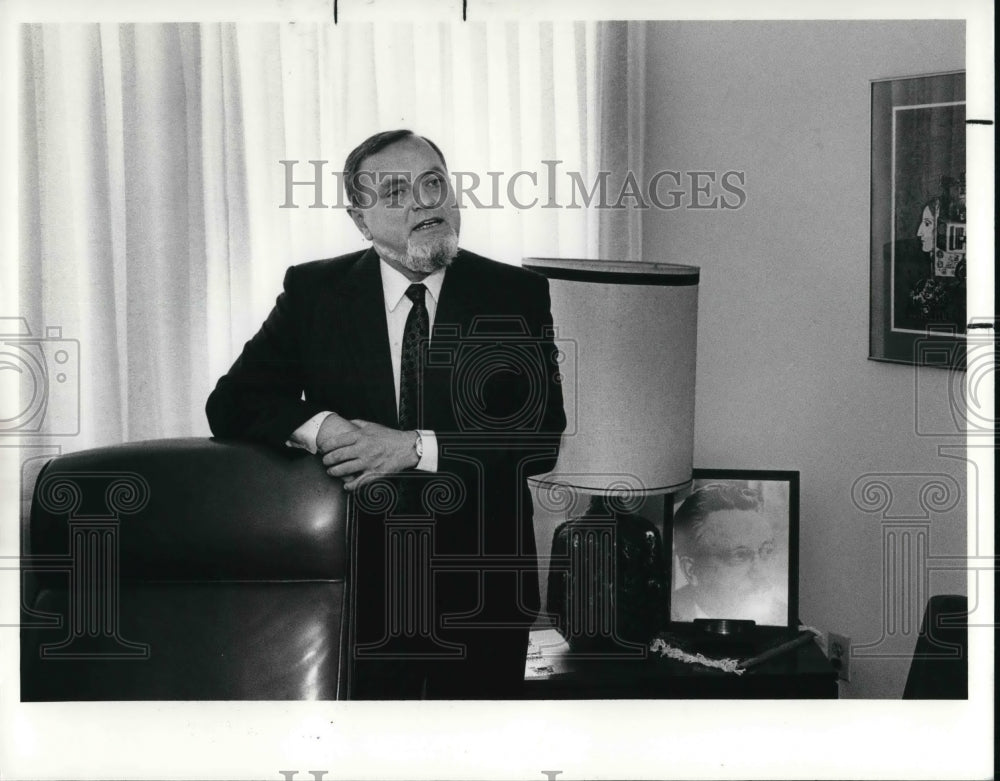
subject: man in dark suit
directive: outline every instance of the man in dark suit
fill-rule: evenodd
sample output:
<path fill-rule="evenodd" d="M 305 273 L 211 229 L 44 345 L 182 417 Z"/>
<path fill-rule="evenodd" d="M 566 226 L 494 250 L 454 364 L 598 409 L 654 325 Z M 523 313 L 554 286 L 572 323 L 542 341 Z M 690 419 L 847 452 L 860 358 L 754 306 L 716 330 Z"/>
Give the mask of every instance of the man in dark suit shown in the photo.
<path fill-rule="evenodd" d="M 494 698 L 515 696 L 523 679 L 528 629 L 539 608 L 532 508 L 526 477 L 553 469 L 565 420 L 546 280 L 539 275 L 458 249 L 460 214 L 442 153 L 433 143 L 404 130 L 376 134 L 354 149 L 344 165 L 351 219 L 373 246 L 366 251 L 290 267 L 273 311 L 210 396 L 206 413 L 217 437 L 247 439 L 314 453 L 349 492 L 356 536 L 356 558 L 352 579 L 357 630 L 352 685 L 355 698 Z"/>

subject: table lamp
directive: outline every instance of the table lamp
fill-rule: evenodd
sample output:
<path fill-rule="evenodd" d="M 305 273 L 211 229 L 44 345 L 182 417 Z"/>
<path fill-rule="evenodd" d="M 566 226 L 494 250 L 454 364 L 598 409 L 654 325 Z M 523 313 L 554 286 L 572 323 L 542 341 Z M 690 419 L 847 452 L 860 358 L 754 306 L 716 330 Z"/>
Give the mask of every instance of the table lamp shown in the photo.
<path fill-rule="evenodd" d="M 575 651 L 635 650 L 664 626 L 671 552 L 662 548 L 671 539 L 672 495 L 689 487 L 692 479 L 699 268 L 673 264 L 596 260 L 526 258 L 523 265 L 549 278 L 552 312 L 560 354 L 567 425 L 554 471 L 533 479 L 541 492 L 573 497 L 587 494 L 591 499 L 588 511 L 557 528 L 550 567 L 548 610 L 555 615 L 558 627 Z M 647 520 L 634 514 L 646 496 L 664 495 L 662 534 Z"/>

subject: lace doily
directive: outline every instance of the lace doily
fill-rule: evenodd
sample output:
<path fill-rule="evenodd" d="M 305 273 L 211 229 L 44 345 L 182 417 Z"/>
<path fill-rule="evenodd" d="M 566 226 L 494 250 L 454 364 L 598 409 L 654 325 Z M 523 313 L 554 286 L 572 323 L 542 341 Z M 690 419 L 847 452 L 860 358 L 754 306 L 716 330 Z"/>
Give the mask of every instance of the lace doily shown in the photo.
<path fill-rule="evenodd" d="M 650 644 L 649 649 L 653 652 L 689 664 L 698 664 L 738 675 L 742 675 L 746 671 L 738 666 L 739 660 L 729 658 L 715 659 L 709 658 L 700 653 L 689 653 L 671 645 L 661 638 L 655 638 Z"/>

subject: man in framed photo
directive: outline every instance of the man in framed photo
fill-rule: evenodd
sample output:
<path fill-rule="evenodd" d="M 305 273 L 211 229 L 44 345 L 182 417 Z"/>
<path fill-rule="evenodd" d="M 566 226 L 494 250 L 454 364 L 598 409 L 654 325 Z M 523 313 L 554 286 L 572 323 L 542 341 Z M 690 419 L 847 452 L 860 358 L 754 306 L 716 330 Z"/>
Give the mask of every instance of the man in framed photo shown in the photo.
<path fill-rule="evenodd" d="M 712 482 L 697 488 L 685 499 L 675 513 L 673 526 L 675 555 L 686 584 L 671 593 L 671 620 L 690 621 L 700 618 L 717 618 L 755 620 L 758 625 L 788 625 L 788 603 L 782 591 L 775 555 L 779 547 L 773 523 L 764 512 L 761 492 L 743 482 Z"/>

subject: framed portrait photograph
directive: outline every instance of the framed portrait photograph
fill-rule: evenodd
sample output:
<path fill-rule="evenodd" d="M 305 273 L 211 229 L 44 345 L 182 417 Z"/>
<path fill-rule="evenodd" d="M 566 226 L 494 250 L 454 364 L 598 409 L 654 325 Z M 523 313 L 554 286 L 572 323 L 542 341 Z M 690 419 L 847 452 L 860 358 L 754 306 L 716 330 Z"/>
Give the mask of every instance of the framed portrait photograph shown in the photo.
<path fill-rule="evenodd" d="M 871 258 L 870 358 L 875 360 L 964 369 L 966 357 L 966 124 L 964 71 L 924 76 L 873 81 L 871 101 Z"/>
<path fill-rule="evenodd" d="M 671 624 L 686 623 L 699 619 L 754 620 L 758 626 L 796 627 L 798 623 L 798 534 L 799 472 L 695 469 L 691 491 L 675 502 L 669 545 L 672 557 L 669 614 Z"/>

